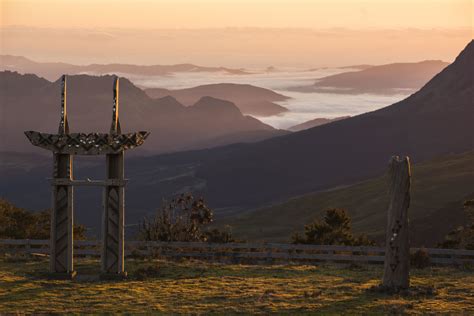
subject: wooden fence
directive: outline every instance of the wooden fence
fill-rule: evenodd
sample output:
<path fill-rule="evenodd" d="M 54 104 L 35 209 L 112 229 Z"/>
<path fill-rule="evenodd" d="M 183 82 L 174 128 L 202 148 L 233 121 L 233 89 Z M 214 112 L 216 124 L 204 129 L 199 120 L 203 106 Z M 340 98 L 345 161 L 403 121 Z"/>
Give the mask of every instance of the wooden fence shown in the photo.
<path fill-rule="evenodd" d="M 247 263 L 286 263 L 290 262 L 308 264 L 323 262 L 348 263 L 352 262 L 382 264 L 384 260 L 385 248 L 381 247 L 324 245 L 303 245 L 268 243 L 227 243 L 223 244 L 194 242 L 160 242 L 126 241 L 126 256 L 150 256 L 158 258 L 192 258 L 218 262 Z M 439 265 L 451 265 L 474 264 L 474 250 L 426 248 L 430 258 L 431 263 Z M 10 240 L 0 240 L 0 253 L 24 253 L 49 254 L 49 240 Z M 74 256 L 100 256 L 101 241 L 74 241 Z M 420 248 L 410 248 L 412 254 Z"/>

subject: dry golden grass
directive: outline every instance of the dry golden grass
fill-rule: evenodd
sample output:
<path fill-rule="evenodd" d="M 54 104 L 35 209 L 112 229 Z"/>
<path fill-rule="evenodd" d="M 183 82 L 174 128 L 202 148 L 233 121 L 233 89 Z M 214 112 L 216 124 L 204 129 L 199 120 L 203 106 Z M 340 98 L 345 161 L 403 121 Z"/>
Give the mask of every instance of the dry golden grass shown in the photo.
<path fill-rule="evenodd" d="M 293 314 L 339 314 L 344 313 L 359 314 L 414 313 L 474 313 L 474 272 L 452 268 L 434 268 L 423 270 L 413 270 L 411 279 L 414 286 L 433 286 L 436 290 L 436 295 L 389 295 L 370 292 L 366 290 L 380 281 L 382 268 L 372 266 L 355 268 L 326 265 L 318 266 L 302 266 L 284 265 L 262 266 L 213 264 L 196 261 L 173 262 L 158 260 L 127 260 L 126 265 L 130 277 L 124 281 L 101 281 L 92 275 L 99 269 L 99 261 L 91 259 L 79 259 L 76 267 L 79 273 L 77 280 L 49 280 L 46 273 L 48 266 L 47 261 L 30 259 L 20 261 L 3 258 L 0 262 L 0 313 L 100 313 L 104 312 L 212 314 L 234 314 L 239 313 L 266 314 L 270 313 Z"/>

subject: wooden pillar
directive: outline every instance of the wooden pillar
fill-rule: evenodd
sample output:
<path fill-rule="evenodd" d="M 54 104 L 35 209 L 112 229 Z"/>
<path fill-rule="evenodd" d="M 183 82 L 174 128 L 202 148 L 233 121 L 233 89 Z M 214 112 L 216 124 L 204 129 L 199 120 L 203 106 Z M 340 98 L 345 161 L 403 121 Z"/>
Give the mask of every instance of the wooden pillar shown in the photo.
<path fill-rule="evenodd" d="M 51 215 L 50 253 L 50 272 L 65 274 L 65 276 L 73 277 L 75 275 L 73 263 L 73 187 L 66 185 L 53 185 L 53 199 Z M 72 156 L 68 154 L 62 154 L 54 153 L 54 169 L 53 178 L 64 178 L 72 180 Z"/>
<path fill-rule="evenodd" d="M 124 187 L 123 183 L 124 177 L 124 152 L 116 154 L 107 154 L 106 159 L 107 179 L 115 179 L 122 180 L 122 185 L 109 185 L 105 187 L 103 223 L 102 230 L 102 236 L 103 240 L 102 249 L 101 268 L 102 274 L 111 275 L 125 276 L 124 265 Z"/>
<path fill-rule="evenodd" d="M 51 220 L 50 245 L 50 272 L 62 274 L 66 277 L 74 277 L 75 273 L 73 263 L 73 187 L 66 185 L 53 185 Z M 53 152 L 53 178 L 59 178 L 73 180 L 73 162 L 72 155 Z M 67 78 L 63 74 L 61 82 L 61 105 L 60 122 L 58 130 L 58 134 L 63 137 L 69 133 L 69 126 L 67 116 Z"/>
<path fill-rule="evenodd" d="M 102 274 L 111 276 L 115 275 L 123 277 L 127 275 L 124 269 L 124 150 L 120 152 L 106 155 L 106 179 L 112 179 L 121 180 L 119 185 L 109 185 L 105 187 L 105 194 L 103 221 L 103 237 L 101 265 Z M 119 118 L 119 78 L 116 76 L 113 86 L 113 109 L 112 122 L 110 130 L 111 137 L 121 134 Z"/>
<path fill-rule="evenodd" d="M 397 156 L 391 159 L 389 170 L 390 180 L 390 191 L 391 197 L 388 212 L 388 222 L 386 236 L 386 248 L 382 286 L 396 290 L 401 289 L 405 289 L 409 287 L 409 264 L 410 256 L 408 222 L 408 210 L 410 202 L 410 190 L 411 174 L 410 161 L 408 157 L 401 159 Z"/>

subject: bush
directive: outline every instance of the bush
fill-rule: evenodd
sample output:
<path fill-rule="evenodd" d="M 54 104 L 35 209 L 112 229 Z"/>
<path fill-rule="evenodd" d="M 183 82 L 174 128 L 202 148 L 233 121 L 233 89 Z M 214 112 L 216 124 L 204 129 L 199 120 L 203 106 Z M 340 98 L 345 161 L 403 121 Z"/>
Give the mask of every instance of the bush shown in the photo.
<path fill-rule="evenodd" d="M 355 246 L 372 245 L 376 244 L 365 235 L 354 236 L 351 229 L 351 220 L 345 209 L 339 209 L 336 208 L 327 210 L 323 220 L 316 220 L 312 223 L 309 224 L 304 227 L 304 237 L 297 233 L 292 236 L 292 242 L 295 244 L 312 244 L 335 245 L 351 245 Z"/>
<path fill-rule="evenodd" d="M 416 268 L 419 269 L 423 269 L 430 266 L 431 262 L 429 254 L 427 250 L 423 248 L 421 248 L 414 253 L 410 254 L 410 262 L 411 266 Z"/>
<path fill-rule="evenodd" d="M 50 210 L 44 210 L 40 212 L 33 212 L 17 207 L 11 203 L 3 199 L 0 199 L 0 238 L 9 239 L 49 239 L 50 235 Z M 85 227 L 82 225 L 74 225 L 74 238 L 77 240 L 85 239 Z"/>
<path fill-rule="evenodd" d="M 474 250 L 474 200 L 469 200 L 464 202 L 464 208 L 468 220 L 465 226 L 458 227 L 447 234 L 442 242 L 437 245 L 440 248 L 459 249 L 463 249 Z"/>
<path fill-rule="evenodd" d="M 226 226 L 226 229 L 222 231 L 216 228 L 204 232 L 203 236 L 203 240 L 204 240 L 210 243 L 228 243 L 237 242 L 233 237 L 229 226 Z"/>

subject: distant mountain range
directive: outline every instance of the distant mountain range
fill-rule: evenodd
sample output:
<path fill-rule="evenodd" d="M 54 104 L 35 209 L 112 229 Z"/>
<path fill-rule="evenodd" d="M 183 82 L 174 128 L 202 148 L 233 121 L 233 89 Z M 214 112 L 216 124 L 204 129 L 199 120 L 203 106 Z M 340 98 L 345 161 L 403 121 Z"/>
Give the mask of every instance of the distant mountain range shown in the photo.
<path fill-rule="evenodd" d="M 293 132 L 297 132 L 300 131 L 319 126 L 323 125 L 340 120 L 349 118 L 351 116 L 342 116 L 344 117 L 339 117 L 330 119 L 326 118 L 318 118 L 304 122 L 300 124 L 295 125 L 287 129 L 288 130 Z"/>
<path fill-rule="evenodd" d="M 317 79 L 315 85 L 295 88 L 296 91 L 311 92 L 322 92 L 343 93 L 358 94 L 365 93 L 388 94 L 413 92 L 419 89 L 430 79 L 450 64 L 449 63 L 437 60 L 429 60 L 415 63 L 396 63 L 377 66 L 359 65 L 361 70 L 349 72 L 346 72 Z M 352 68 L 350 66 L 342 68 Z"/>
<path fill-rule="evenodd" d="M 360 64 L 358 65 L 353 65 L 334 67 L 321 67 L 309 69 L 308 71 L 317 71 L 323 69 L 335 68 L 338 69 L 356 69 L 360 70 L 367 69 L 375 66 L 373 65 L 364 64 Z"/>
<path fill-rule="evenodd" d="M 252 117 L 243 115 L 232 102 L 205 96 L 197 100 L 192 106 L 186 107 L 172 97 L 153 99 L 126 79 L 122 79 L 120 87 L 120 115 L 122 130 L 127 131 L 147 130 L 152 132 L 144 146 L 137 149 L 138 153 L 158 153 L 214 146 L 213 141 L 220 145 L 227 144 L 238 141 L 243 142 L 259 140 L 288 132 L 276 130 Z M 0 72 L 1 127 L 0 132 L 0 151 L 33 151 L 34 149 L 23 134 L 24 130 L 56 131 L 59 120 L 60 88 L 59 81 L 51 82 L 33 75 L 22 75 L 15 72 Z M 71 131 L 91 132 L 96 131 L 107 132 L 110 124 L 112 106 L 112 76 L 99 77 L 84 75 L 68 76 L 68 109 Z"/>
<path fill-rule="evenodd" d="M 223 67 L 207 67 L 190 64 L 162 65 L 143 65 L 121 64 L 102 64 L 76 65 L 59 62 L 36 62 L 22 56 L 4 55 L 0 55 L 0 70 L 5 70 L 16 71 L 25 74 L 35 74 L 49 80 L 55 80 L 63 74 L 82 74 L 86 73 L 98 75 L 120 73 L 120 74 L 143 75 L 152 76 L 150 75 L 162 76 L 169 75 L 180 72 L 222 72 L 237 75 L 249 73 L 242 69 L 235 69 Z"/>
<path fill-rule="evenodd" d="M 145 89 L 145 93 L 154 98 L 159 98 L 167 96 L 171 96 L 175 98 L 183 104 L 188 106 L 193 104 L 198 100 L 204 96 L 209 96 L 230 101 L 234 103 L 244 114 L 248 114 L 260 116 L 269 116 L 278 114 L 289 110 L 275 103 L 277 101 L 283 101 L 289 99 L 288 97 L 277 93 L 271 90 L 246 84 L 219 83 L 221 84 L 213 84 L 203 85 L 195 87 L 183 89 L 173 90 L 158 88 Z"/>

